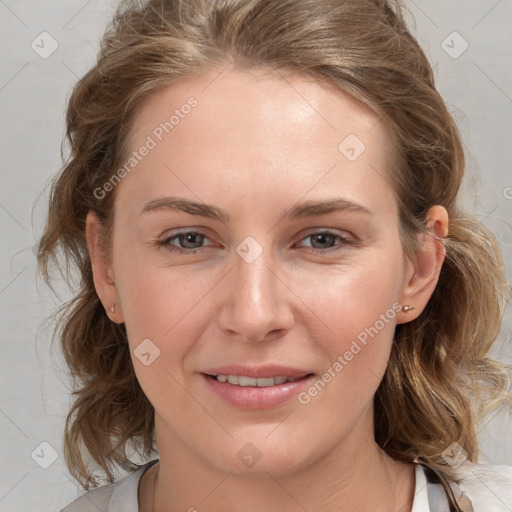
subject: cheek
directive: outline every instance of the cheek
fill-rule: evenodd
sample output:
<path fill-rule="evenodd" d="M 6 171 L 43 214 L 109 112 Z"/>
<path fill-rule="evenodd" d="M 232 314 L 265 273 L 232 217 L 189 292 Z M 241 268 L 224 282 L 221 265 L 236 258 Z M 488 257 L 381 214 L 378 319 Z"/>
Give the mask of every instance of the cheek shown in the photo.
<path fill-rule="evenodd" d="M 205 316 L 205 301 L 200 300 L 208 293 L 204 281 L 189 283 L 175 271 L 167 271 L 148 265 L 145 269 L 139 266 L 137 270 L 129 273 L 124 283 L 122 307 L 133 364 L 137 378 L 145 394 L 157 410 L 177 410 L 186 411 L 190 404 L 190 397 L 184 390 L 185 370 L 184 366 L 196 339 L 200 336 L 201 324 L 199 320 Z"/>
<path fill-rule="evenodd" d="M 131 343 L 140 338 L 151 338 L 161 347 L 164 343 L 175 345 L 176 334 L 198 313 L 197 305 L 201 298 L 200 291 L 197 287 L 192 288 L 178 278 L 166 279 L 164 274 L 153 272 L 140 275 L 132 274 L 123 291 L 122 309 Z"/>
<path fill-rule="evenodd" d="M 399 254 L 381 252 L 377 257 L 365 259 L 358 264 L 317 276 L 314 286 L 303 286 L 299 292 L 301 298 L 311 311 L 307 316 L 308 331 L 325 357 L 326 363 L 315 390 L 303 398 L 305 403 L 310 399 L 335 403 L 337 411 L 346 411 L 357 416 L 370 402 L 386 370 L 395 330 L 397 313 L 401 309 L 398 301 L 401 279 Z"/>
<path fill-rule="evenodd" d="M 137 356 L 137 348 L 145 340 L 150 340 L 157 348 L 158 357 L 154 365 L 166 368 L 174 374 L 183 372 L 181 367 L 186 360 L 186 356 L 200 335 L 212 313 L 208 298 L 219 278 L 215 272 L 203 272 L 200 279 L 197 274 L 178 267 L 165 267 L 160 263 L 148 261 L 147 257 L 136 262 L 131 255 L 132 263 L 121 262 L 115 271 L 123 285 L 120 291 L 122 310 L 132 355 Z M 142 365 L 134 357 L 135 370 Z"/>
<path fill-rule="evenodd" d="M 336 333 L 316 338 L 316 343 L 325 355 L 326 362 L 321 373 L 313 383 L 299 398 L 300 403 L 308 407 L 312 406 L 318 421 L 333 425 L 334 430 L 339 429 L 339 434 L 346 434 L 346 429 L 350 429 L 373 402 L 373 398 L 386 370 L 392 345 L 396 322 L 396 317 L 399 307 L 397 302 L 392 303 L 384 297 L 368 301 L 363 300 L 355 301 L 349 306 L 345 303 L 324 305 L 331 308 L 322 310 L 330 320 L 330 328 Z M 354 309 L 358 302 L 363 307 Z"/>
<path fill-rule="evenodd" d="M 311 277 L 305 269 L 302 278 L 296 279 L 295 283 L 303 283 L 300 287 L 296 285 L 294 291 L 306 307 L 302 307 L 309 326 L 317 325 L 317 333 L 322 342 L 324 350 L 332 356 L 344 351 L 351 341 L 359 337 L 364 341 L 366 331 L 376 325 L 379 332 L 375 335 L 388 340 L 393 336 L 396 314 L 399 308 L 398 300 L 402 279 L 400 263 L 395 265 L 393 261 L 401 261 L 399 255 L 395 256 L 390 252 L 376 251 L 368 257 L 362 257 L 339 267 L 327 267 Z"/>

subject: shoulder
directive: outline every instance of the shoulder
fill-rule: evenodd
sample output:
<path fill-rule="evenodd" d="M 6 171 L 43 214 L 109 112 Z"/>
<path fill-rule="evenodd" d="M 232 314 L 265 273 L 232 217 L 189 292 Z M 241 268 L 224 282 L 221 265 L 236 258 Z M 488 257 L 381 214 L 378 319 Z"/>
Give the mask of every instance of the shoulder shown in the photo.
<path fill-rule="evenodd" d="M 90 512 L 99 510 L 107 512 L 112 494 L 115 489 L 124 479 L 123 479 L 118 482 L 102 486 L 87 492 L 76 499 L 64 508 L 59 511 L 61 512 Z"/>
<path fill-rule="evenodd" d="M 157 462 L 157 460 L 153 460 L 141 466 L 138 470 L 126 476 L 115 482 L 94 489 L 85 493 L 64 508 L 59 512 L 98 512 L 99 509 L 103 512 L 138 512 L 138 485 L 142 476 L 147 469 Z"/>
<path fill-rule="evenodd" d="M 502 512 L 510 512 L 512 509 L 512 466 L 506 465 L 493 465 L 465 463 L 460 468 L 459 485 L 471 501 L 475 512 L 485 511 Z"/>

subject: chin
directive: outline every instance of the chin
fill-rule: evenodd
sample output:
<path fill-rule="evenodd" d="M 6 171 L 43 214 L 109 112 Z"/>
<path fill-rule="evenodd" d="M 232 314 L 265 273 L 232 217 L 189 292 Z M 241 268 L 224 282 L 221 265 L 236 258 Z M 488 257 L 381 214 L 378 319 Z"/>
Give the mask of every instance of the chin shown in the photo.
<path fill-rule="evenodd" d="M 282 477 L 296 472 L 310 464 L 315 458 L 312 451 L 311 440 L 307 443 L 291 439 L 290 435 L 286 436 L 268 435 L 273 429 L 265 428 L 258 434 L 239 436 L 229 440 L 227 445 L 223 446 L 217 445 L 216 449 L 206 457 L 211 465 L 223 472 L 241 476 L 263 477 L 268 479 L 269 473 L 275 477 Z M 308 448 L 308 452 L 304 451 L 304 447 Z"/>

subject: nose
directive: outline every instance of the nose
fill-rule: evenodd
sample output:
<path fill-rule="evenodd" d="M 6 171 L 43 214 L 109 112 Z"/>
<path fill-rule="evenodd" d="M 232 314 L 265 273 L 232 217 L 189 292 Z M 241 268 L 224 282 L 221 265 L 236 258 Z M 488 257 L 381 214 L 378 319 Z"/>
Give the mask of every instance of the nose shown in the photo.
<path fill-rule="evenodd" d="M 233 268 L 226 278 L 218 320 L 220 327 L 226 335 L 241 341 L 250 342 L 265 341 L 275 336 L 282 335 L 290 329 L 294 319 L 292 306 L 290 299 L 293 295 L 283 274 L 278 269 L 270 255 L 270 251 L 263 251 L 254 261 L 246 260 L 235 252 Z"/>

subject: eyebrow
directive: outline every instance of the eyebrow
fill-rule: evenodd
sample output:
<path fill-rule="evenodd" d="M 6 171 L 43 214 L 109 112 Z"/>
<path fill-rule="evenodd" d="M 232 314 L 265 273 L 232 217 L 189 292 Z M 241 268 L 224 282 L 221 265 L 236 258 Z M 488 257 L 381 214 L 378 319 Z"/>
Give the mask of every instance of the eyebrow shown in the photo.
<path fill-rule="evenodd" d="M 230 218 L 229 214 L 224 210 L 216 206 L 200 203 L 183 198 L 168 196 L 166 197 L 156 198 L 146 203 L 141 212 L 141 215 L 151 212 L 160 211 L 180 211 L 191 215 L 195 215 L 221 221 L 225 223 L 229 222 Z M 309 200 L 298 204 L 284 211 L 283 218 L 288 219 L 295 219 L 323 215 L 335 212 L 346 211 L 361 213 L 372 216 L 374 215 L 369 209 L 361 205 L 342 198 L 334 198 L 323 201 L 317 201 Z"/>

